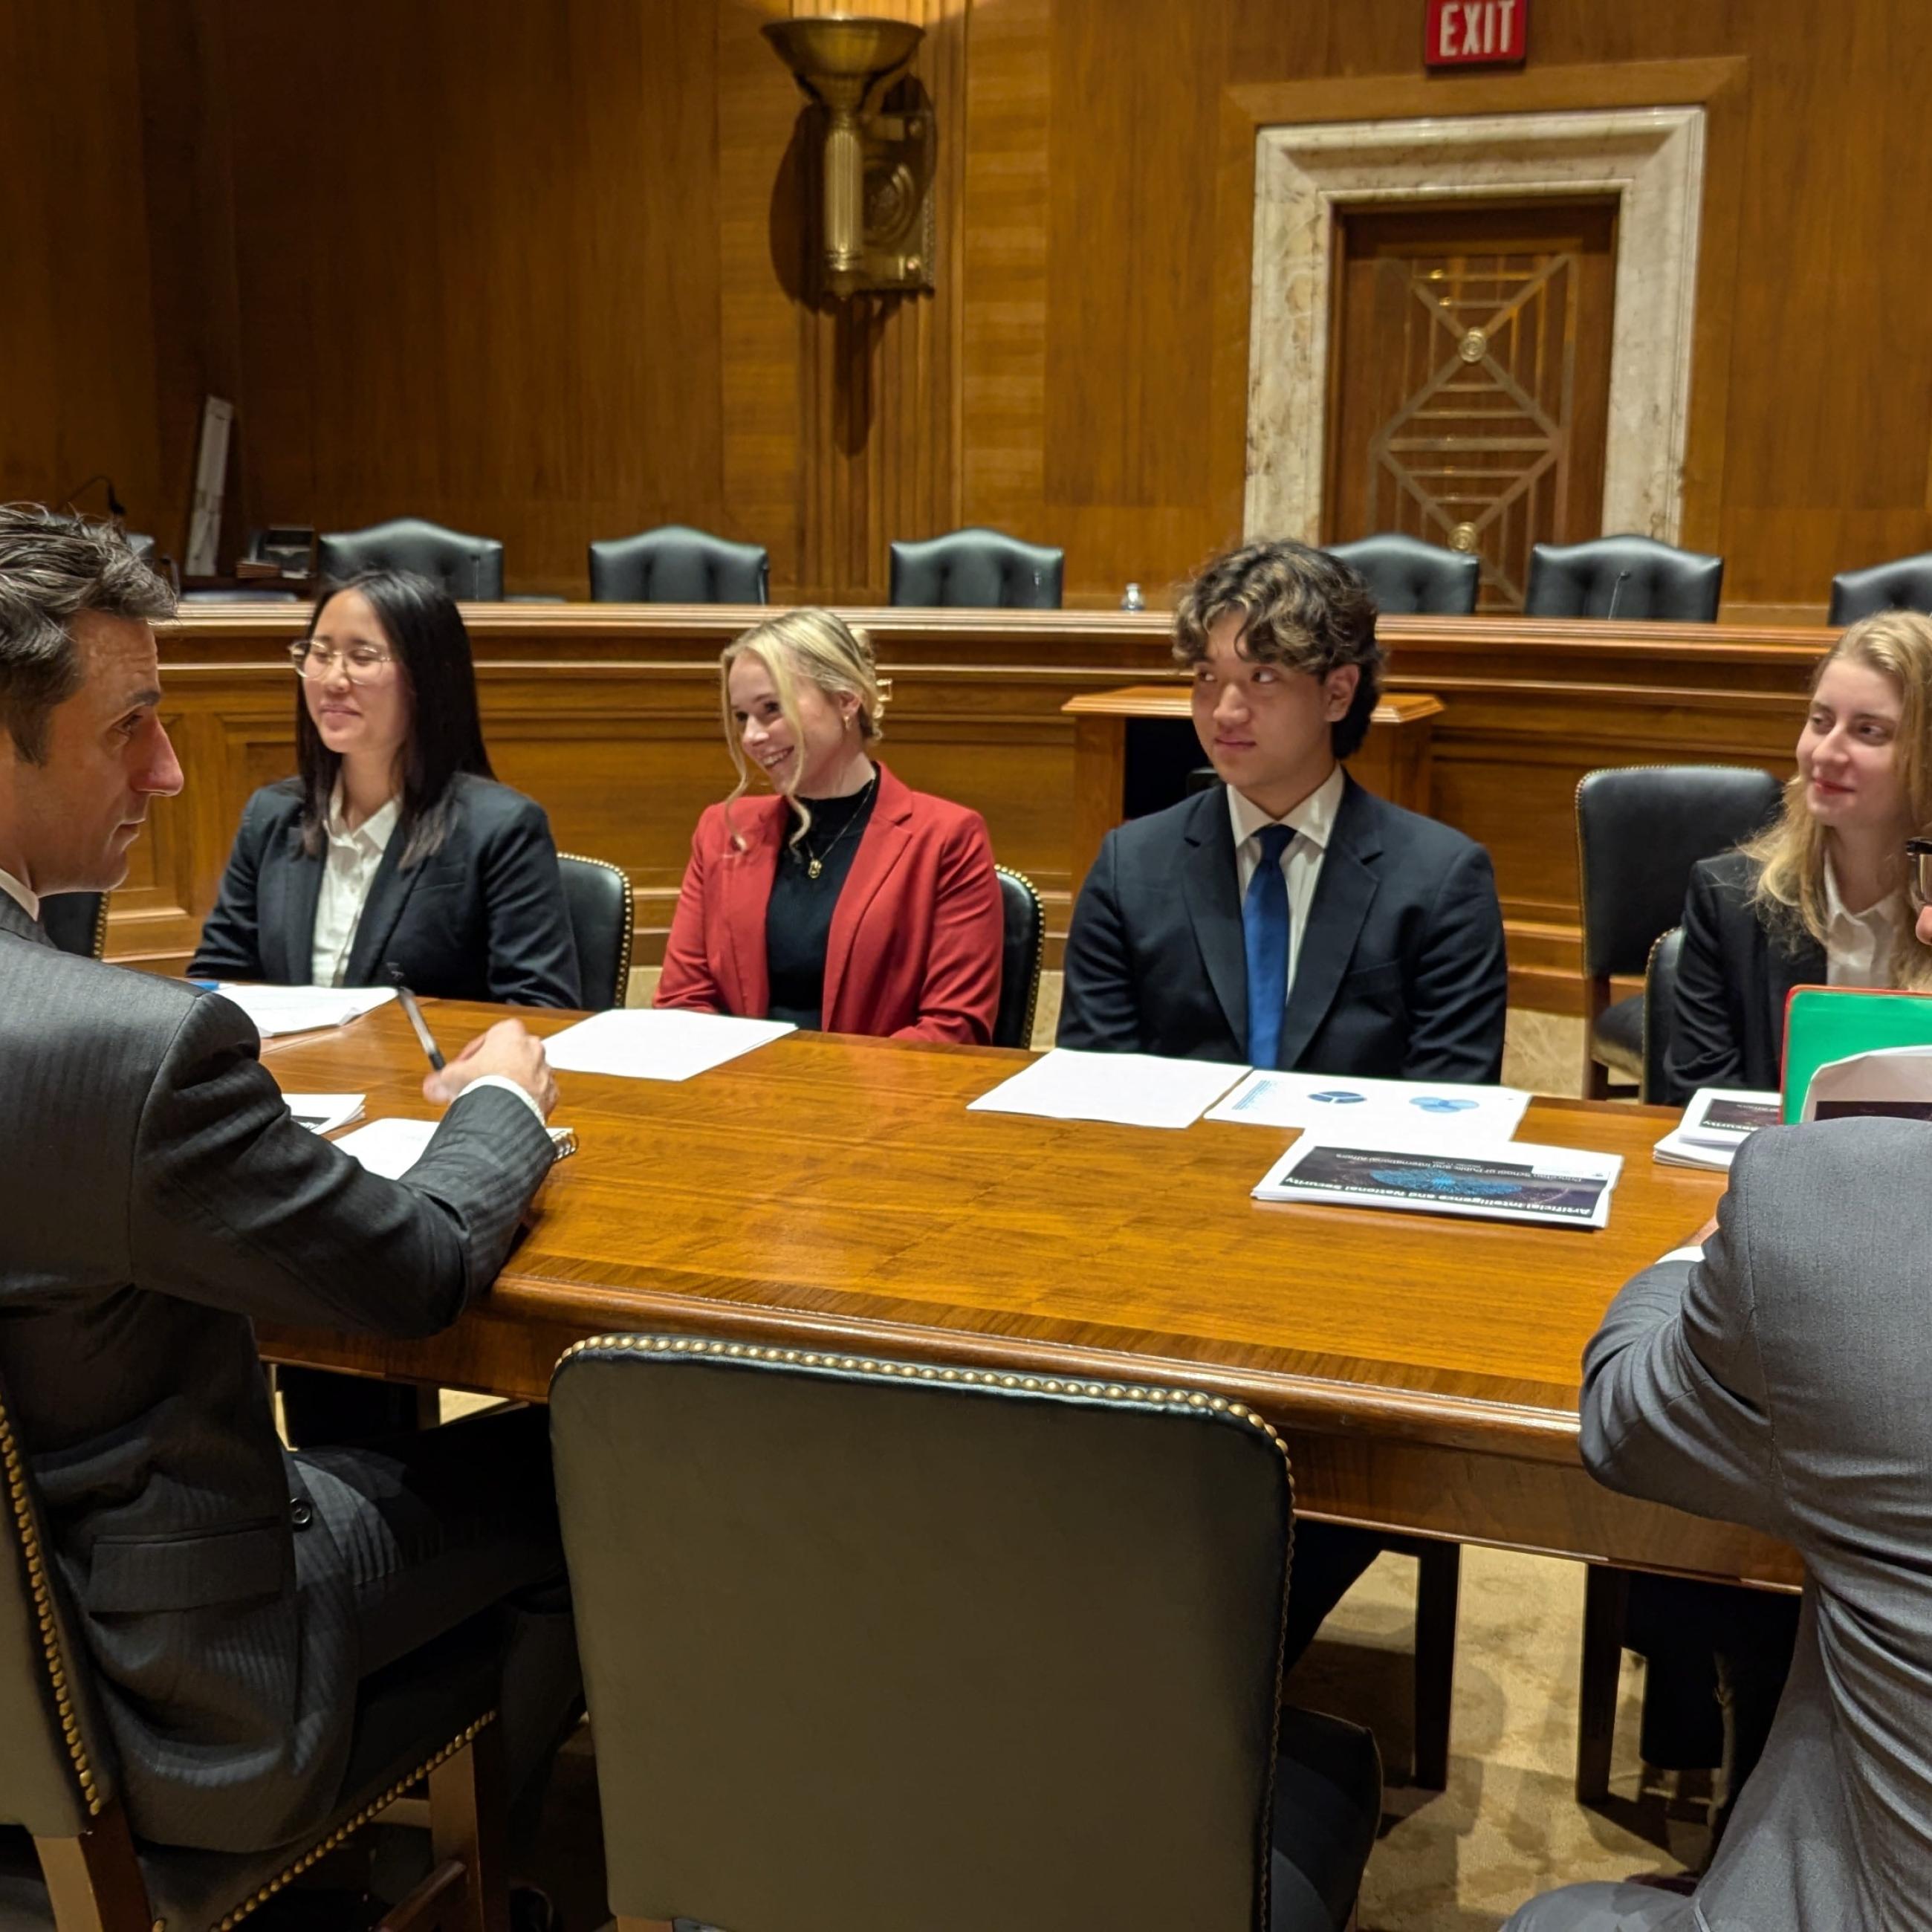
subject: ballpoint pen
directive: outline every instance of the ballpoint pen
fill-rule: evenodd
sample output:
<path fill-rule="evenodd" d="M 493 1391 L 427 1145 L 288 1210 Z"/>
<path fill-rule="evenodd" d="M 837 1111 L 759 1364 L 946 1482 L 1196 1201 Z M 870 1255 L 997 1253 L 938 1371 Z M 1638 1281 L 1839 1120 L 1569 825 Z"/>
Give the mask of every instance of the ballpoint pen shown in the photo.
<path fill-rule="evenodd" d="M 446 1060 L 424 1018 L 416 1000 L 406 983 L 402 968 L 392 961 L 387 966 L 388 976 L 394 986 L 399 1002 L 434 1070 L 441 1072 L 446 1068 Z"/>

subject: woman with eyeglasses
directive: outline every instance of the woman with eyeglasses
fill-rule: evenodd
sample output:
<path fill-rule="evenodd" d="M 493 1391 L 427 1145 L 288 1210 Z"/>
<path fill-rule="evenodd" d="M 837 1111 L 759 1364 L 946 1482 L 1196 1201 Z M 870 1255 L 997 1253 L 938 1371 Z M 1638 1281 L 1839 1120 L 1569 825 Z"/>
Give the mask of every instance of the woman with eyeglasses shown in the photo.
<path fill-rule="evenodd" d="M 982 1044 L 990 1039 L 1001 988 L 1002 906 L 987 829 L 976 812 L 910 788 L 874 758 L 886 694 L 866 638 L 828 610 L 807 608 L 783 613 L 742 633 L 721 656 L 721 710 L 739 785 L 700 816 L 669 937 L 656 1005 L 770 1018 L 838 1032 Z M 754 770 L 771 787 L 772 796 L 745 801 Z"/>
<path fill-rule="evenodd" d="M 1685 904 L 1682 949 L 1667 1060 L 1667 1101 L 1682 1105 L 1702 1086 L 1774 1090 L 1781 1086 L 1784 1008 L 1792 988 L 1804 984 L 1932 991 L 1932 950 L 1916 936 L 1906 842 L 1932 833 L 1932 618 L 1896 610 L 1868 617 L 1846 628 L 1816 671 L 1780 814 L 1754 839 L 1694 868 Z"/>
<path fill-rule="evenodd" d="M 579 1004 L 578 968 L 554 846 L 543 809 L 494 778 L 482 734 L 470 640 L 457 606 L 440 588 L 417 574 L 382 570 L 362 572 L 318 602 L 305 635 L 289 648 L 298 680 L 296 718 L 298 776 L 258 790 L 246 806 L 219 893 L 188 970 L 192 976 L 338 986 L 387 985 L 392 962 L 418 994 L 560 1008 Z"/>

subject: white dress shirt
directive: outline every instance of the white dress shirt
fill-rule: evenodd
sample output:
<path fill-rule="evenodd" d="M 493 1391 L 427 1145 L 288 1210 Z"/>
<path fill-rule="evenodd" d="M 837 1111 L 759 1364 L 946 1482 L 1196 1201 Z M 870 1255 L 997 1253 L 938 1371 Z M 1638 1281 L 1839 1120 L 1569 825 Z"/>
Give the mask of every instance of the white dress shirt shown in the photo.
<path fill-rule="evenodd" d="M 1289 914 L 1289 946 L 1286 986 L 1293 988 L 1304 928 L 1346 781 L 1342 767 L 1338 764 L 1324 782 L 1277 821 L 1230 785 L 1227 791 L 1236 853 L 1239 892 L 1243 904 L 1261 858 L 1260 832 L 1276 823 L 1288 826 L 1296 834 L 1283 853 L 1281 864 L 1285 876 Z"/>
<path fill-rule="evenodd" d="M 0 891 L 4 891 L 24 909 L 30 918 L 38 922 L 40 913 L 40 898 L 14 876 L 3 869 L 0 869 Z"/>
<path fill-rule="evenodd" d="M 314 985 L 332 987 L 341 985 L 362 914 L 371 885 L 399 820 L 400 801 L 393 798 L 352 832 L 344 818 L 342 791 L 339 784 L 332 797 L 326 828 L 328 844 L 324 874 L 318 896 L 313 936 L 311 976 Z"/>
<path fill-rule="evenodd" d="M 1873 988 L 1891 986 L 1894 952 L 1905 910 L 1904 895 L 1895 892 L 1862 914 L 1852 914 L 1843 904 L 1828 858 L 1824 868 L 1826 925 L 1827 983 L 1833 987 Z"/>

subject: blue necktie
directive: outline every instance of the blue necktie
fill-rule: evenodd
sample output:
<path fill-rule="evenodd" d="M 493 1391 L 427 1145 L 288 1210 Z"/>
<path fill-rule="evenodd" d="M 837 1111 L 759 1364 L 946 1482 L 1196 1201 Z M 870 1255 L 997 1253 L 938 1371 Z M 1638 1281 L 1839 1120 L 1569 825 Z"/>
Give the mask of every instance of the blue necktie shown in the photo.
<path fill-rule="evenodd" d="M 1290 920 L 1282 857 L 1295 834 L 1290 826 L 1274 824 L 1259 830 L 1261 857 L 1246 891 L 1243 912 L 1247 981 L 1248 1060 L 1256 1068 L 1273 1069 L 1277 1067 L 1288 986 Z"/>

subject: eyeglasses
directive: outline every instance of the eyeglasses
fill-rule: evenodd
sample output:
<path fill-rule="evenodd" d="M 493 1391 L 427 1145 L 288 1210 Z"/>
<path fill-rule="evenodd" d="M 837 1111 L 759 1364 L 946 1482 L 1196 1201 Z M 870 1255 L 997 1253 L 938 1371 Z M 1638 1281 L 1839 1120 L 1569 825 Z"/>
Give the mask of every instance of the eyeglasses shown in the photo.
<path fill-rule="evenodd" d="M 324 681 L 333 675 L 340 661 L 350 682 L 358 685 L 370 682 L 394 661 L 390 654 L 372 645 L 355 644 L 344 650 L 302 640 L 288 646 L 289 662 L 299 678 Z"/>
<path fill-rule="evenodd" d="M 1932 840 L 1914 838 L 1905 841 L 1909 883 L 1915 903 L 1922 908 L 1932 904 Z"/>

